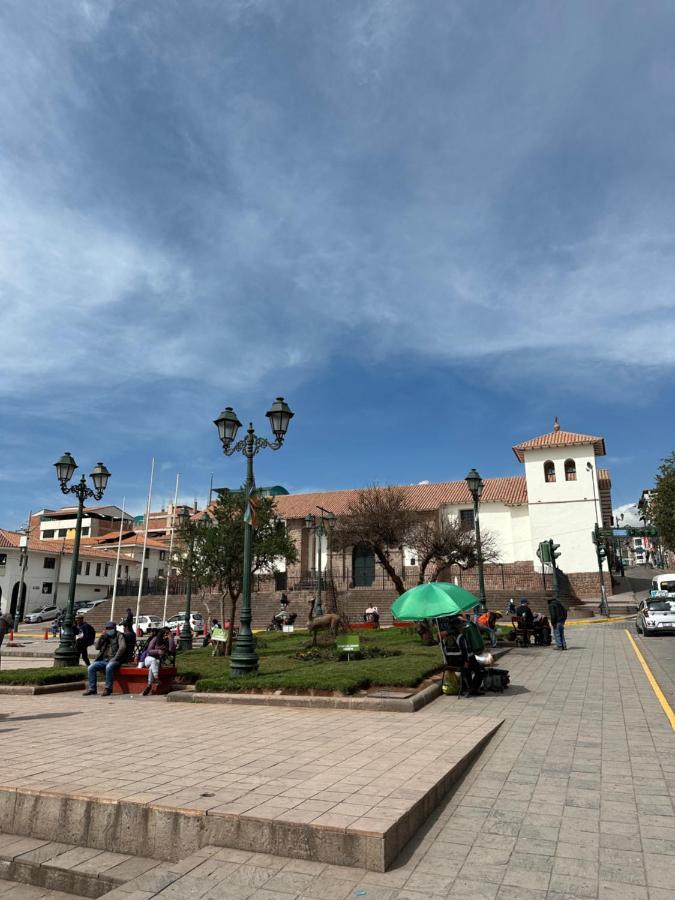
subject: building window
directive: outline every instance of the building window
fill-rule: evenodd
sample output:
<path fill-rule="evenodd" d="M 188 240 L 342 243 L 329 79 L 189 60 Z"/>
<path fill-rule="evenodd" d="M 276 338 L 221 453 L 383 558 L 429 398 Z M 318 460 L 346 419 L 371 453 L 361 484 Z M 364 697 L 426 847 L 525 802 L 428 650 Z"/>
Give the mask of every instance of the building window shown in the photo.
<path fill-rule="evenodd" d="M 59 529 L 58 532 L 58 537 L 61 538 L 65 538 L 67 535 L 67 529 Z"/>
<path fill-rule="evenodd" d="M 56 559 L 53 557 L 44 557 L 43 567 L 46 569 L 55 569 Z"/>
<path fill-rule="evenodd" d="M 145 559 L 148 559 L 150 556 L 150 550 L 146 548 L 145 553 Z"/>
<path fill-rule="evenodd" d="M 574 459 L 567 459 L 564 464 L 565 472 L 565 481 L 576 481 L 576 465 Z"/>
<path fill-rule="evenodd" d="M 128 565 L 125 565 L 124 569 L 125 571 L 125 576 L 128 577 L 129 572 L 129 568 Z"/>
<path fill-rule="evenodd" d="M 96 576 L 100 576 L 101 574 L 101 563 L 97 563 L 96 566 Z"/>
<path fill-rule="evenodd" d="M 2 567 L 6 566 L 7 558 L 7 554 L 2 553 L 1 555 L 0 553 L 0 567 Z"/>
<path fill-rule="evenodd" d="M 88 562 L 86 564 L 85 574 L 88 575 L 90 574 L 91 564 L 92 563 Z"/>
<path fill-rule="evenodd" d="M 90 527 L 86 526 L 81 528 L 81 535 L 84 536 L 89 536 L 90 531 Z"/>
<path fill-rule="evenodd" d="M 474 511 L 473 509 L 465 509 L 459 511 L 459 522 L 461 527 L 471 531 L 475 528 Z"/>
<path fill-rule="evenodd" d="M 42 593 L 45 594 L 51 594 L 52 592 L 53 587 L 53 583 L 48 583 L 46 582 L 42 584 Z"/>
<path fill-rule="evenodd" d="M 164 576 L 164 568 L 159 568 L 157 574 L 159 578 L 163 578 Z"/>
<path fill-rule="evenodd" d="M 104 566 L 104 577 L 107 577 L 109 573 L 109 565 L 107 562 Z"/>
<path fill-rule="evenodd" d="M 546 483 L 555 483 L 556 481 L 555 464 L 549 460 L 544 463 L 544 475 Z"/>
<path fill-rule="evenodd" d="M 42 537 L 43 539 L 47 539 L 54 538 L 55 533 L 55 529 L 47 529 L 49 530 L 44 530 L 42 533 Z"/>
<path fill-rule="evenodd" d="M 166 557 L 166 551 L 163 551 L 163 550 L 159 552 L 159 557 L 160 561 L 164 561 Z"/>

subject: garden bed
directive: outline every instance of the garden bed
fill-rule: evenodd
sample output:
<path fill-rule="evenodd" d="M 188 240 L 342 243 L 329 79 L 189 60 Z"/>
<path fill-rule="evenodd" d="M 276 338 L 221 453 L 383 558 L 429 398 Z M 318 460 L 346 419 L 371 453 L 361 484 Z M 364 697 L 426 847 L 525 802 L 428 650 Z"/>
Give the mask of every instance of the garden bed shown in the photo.
<path fill-rule="evenodd" d="M 443 662 L 437 646 L 424 646 L 411 629 L 387 629 L 360 636 L 361 658 L 341 659 L 333 641 L 324 634 L 316 651 L 310 645 L 310 637 L 305 631 L 291 634 L 267 634 L 256 639 L 260 662 L 258 675 L 234 677 L 229 674 L 229 659 L 221 657 L 212 657 L 209 648 L 180 653 L 177 660 L 178 675 L 194 681 L 197 692 L 213 692 L 323 696 L 353 696 L 372 687 L 393 688 L 397 687 L 414 688 L 443 668 Z"/>
<path fill-rule="evenodd" d="M 46 667 L 19 669 L 8 669 L 0 671 L 0 686 L 5 685 L 43 686 L 83 681 L 86 676 L 86 667 L 58 667 L 50 666 Z"/>

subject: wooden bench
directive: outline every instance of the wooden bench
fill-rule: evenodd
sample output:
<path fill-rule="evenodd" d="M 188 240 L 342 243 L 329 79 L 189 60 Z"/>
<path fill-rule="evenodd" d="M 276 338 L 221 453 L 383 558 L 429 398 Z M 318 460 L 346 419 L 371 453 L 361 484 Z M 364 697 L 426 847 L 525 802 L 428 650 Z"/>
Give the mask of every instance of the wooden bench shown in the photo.
<path fill-rule="evenodd" d="M 149 671 L 146 667 L 140 669 L 136 666 L 122 665 L 117 671 L 114 677 L 113 688 L 113 694 L 141 694 L 148 684 L 148 675 Z M 159 679 L 153 683 L 153 694 L 168 694 L 172 689 L 173 682 L 176 676 L 177 670 L 175 666 L 160 666 L 159 673 Z"/>

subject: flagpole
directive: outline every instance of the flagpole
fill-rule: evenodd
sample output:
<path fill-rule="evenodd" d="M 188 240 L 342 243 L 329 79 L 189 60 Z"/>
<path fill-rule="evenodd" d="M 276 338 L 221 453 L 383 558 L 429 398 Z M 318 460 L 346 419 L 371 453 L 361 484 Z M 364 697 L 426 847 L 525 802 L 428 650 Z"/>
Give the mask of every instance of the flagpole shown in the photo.
<path fill-rule="evenodd" d="M 124 525 L 125 507 L 126 498 L 123 497 L 122 513 L 119 534 L 114 574 L 113 590 L 110 613 L 110 619 L 114 621 L 114 612 L 116 599 L 117 587 L 121 550 L 123 529 Z"/>
<path fill-rule="evenodd" d="M 152 458 L 148 498 L 146 508 L 143 547 L 137 599 L 136 614 L 135 618 L 136 624 L 136 630 L 138 635 L 138 621 L 140 614 L 140 607 L 144 578 L 144 567 L 146 554 L 148 531 L 149 520 L 152 496 L 152 490 L 154 477 L 155 457 Z"/>
<path fill-rule="evenodd" d="M 177 473 L 174 498 L 172 510 L 170 540 L 167 577 L 166 581 L 162 623 L 166 623 L 167 606 L 171 573 L 172 556 L 173 550 L 177 499 L 178 495 L 180 477 L 180 473 Z"/>

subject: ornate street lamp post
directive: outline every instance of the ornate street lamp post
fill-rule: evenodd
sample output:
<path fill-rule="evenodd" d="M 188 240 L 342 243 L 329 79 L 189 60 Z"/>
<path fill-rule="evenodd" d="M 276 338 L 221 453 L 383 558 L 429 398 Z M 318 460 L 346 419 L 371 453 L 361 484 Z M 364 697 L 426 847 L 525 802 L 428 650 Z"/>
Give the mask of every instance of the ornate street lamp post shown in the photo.
<path fill-rule="evenodd" d="M 238 452 L 244 453 L 247 463 L 247 469 L 245 489 L 244 540 L 244 553 L 242 587 L 242 601 L 240 617 L 240 628 L 230 662 L 231 674 L 237 676 L 256 673 L 258 669 L 258 657 L 255 651 L 255 643 L 251 629 L 252 614 L 251 605 L 252 534 L 255 516 L 255 505 L 253 499 L 255 488 L 253 458 L 262 449 L 278 450 L 282 446 L 290 421 L 294 414 L 282 398 L 278 397 L 266 414 L 276 441 L 272 442 L 256 436 L 252 423 L 248 427 L 246 437 L 232 446 L 241 423 L 231 407 L 227 407 L 214 422 L 218 430 L 224 454 L 230 456 Z"/>
<path fill-rule="evenodd" d="M 485 591 L 483 561 L 479 517 L 479 502 L 483 491 L 484 483 L 481 477 L 475 468 L 472 468 L 465 479 L 470 493 L 473 500 L 474 514 L 474 523 L 476 543 L 476 548 L 479 582 L 479 594 L 481 607 L 481 611 L 487 610 L 487 604 Z"/>
<path fill-rule="evenodd" d="M 186 587 L 185 608 L 184 620 L 180 635 L 179 644 L 181 650 L 193 650 L 193 644 L 191 620 L 192 579 L 194 563 L 194 544 L 196 535 L 195 530 L 191 526 L 188 547 L 188 566 Z M 208 527 L 211 518 L 204 511 L 196 520 L 196 527 L 201 529 Z M 181 525 L 185 528 L 190 521 L 190 512 L 184 507 L 179 515 Z"/>
<path fill-rule="evenodd" d="M 110 473 L 100 461 L 90 474 L 94 489 L 88 488 L 85 475 L 83 475 L 78 483 L 68 487 L 68 484 L 78 466 L 70 453 L 66 452 L 55 464 L 56 472 L 63 494 L 74 493 L 78 500 L 78 509 L 72 555 L 68 598 L 61 630 L 60 643 L 54 654 L 54 667 L 78 665 L 79 655 L 75 646 L 75 635 L 73 630 L 74 608 L 81 533 L 84 504 L 87 498 L 101 499 L 106 489 Z"/>
<path fill-rule="evenodd" d="M 317 507 L 321 513 L 318 517 L 312 514 L 308 514 L 305 518 L 306 525 L 309 530 L 313 530 L 318 551 L 317 572 L 317 589 L 316 602 L 314 612 L 315 617 L 323 615 L 322 598 L 322 546 L 323 536 L 329 534 L 330 529 L 334 523 L 336 518 L 335 514 L 321 507 Z M 328 558 L 330 563 L 330 549 L 327 545 Z"/>

